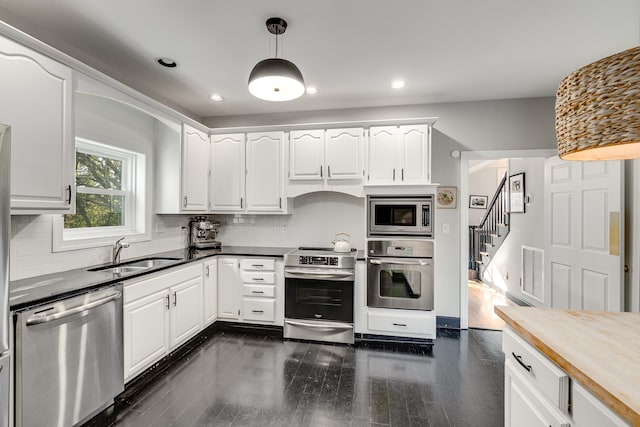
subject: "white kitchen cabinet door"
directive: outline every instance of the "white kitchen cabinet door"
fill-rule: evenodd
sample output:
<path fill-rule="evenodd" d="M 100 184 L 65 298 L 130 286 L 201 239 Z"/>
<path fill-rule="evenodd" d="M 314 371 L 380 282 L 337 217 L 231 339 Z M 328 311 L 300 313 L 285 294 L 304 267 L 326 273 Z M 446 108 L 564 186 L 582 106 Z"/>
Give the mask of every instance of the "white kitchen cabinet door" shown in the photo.
<path fill-rule="evenodd" d="M 240 315 L 239 310 L 240 289 L 239 264 L 238 258 L 226 258 L 222 257 L 218 259 L 218 318 L 233 319 L 239 319 Z"/>
<path fill-rule="evenodd" d="M 123 306 L 124 369 L 125 380 L 129 379 L 145 369 L 160 358 L 169 353 L 170 344 L 169 339 L 169 292 L 164 289 L 136 300 Z"/>
<path fill-rule="evenodd" d="M 367 181 L 372 183 L 387 184 L 391 184 L 395 183 L 396 179 L 400 179 L 400 171 L 396 171 L 397 167 L 399 153 L 398 144 L 398 128 L 395 126 L 382 126 L 380 127 L 371 127 L 369 132 Z"/>
<path fill-rule="evenodd" d="M 246 212 L 282 212 L 284 204 L 283 159 L 284 132 L 264 132 L 247 134 L 246 147 Z"/>
<path fill-rule="evenodd" d="M 512 365 L 512 361 L 508 360 L 505 363 L 505 427 L 570 427 L 569 421 L 558 409 L 554 407 L 535 389 L 527 381 Z"/>
<path fill-rule="evenodd" d="M 203 327 L 203 306 L 202 302 L 203 288 L 202 274 L 180 284 L 173 286 L 169 289 L 171 303 L 170 340 L 170 344 L 171 350 L 175 348 L 197 334 Z"/>
<path fill-rule="evenodd" d="M 363 128 L 351 128 L 349 129 L 330 129 L 326 130 L 325 139 L 325 162 L 327 174 L 327 180 L 354 179 L 361 180 L 363 172 L 362 165 L 363 133 Z"/>
<path fill-rule="evenodd" d="M 400 177 L 396 176 L 396 183 L 399 177 L 401 183 L 423 183 L 430 182 L 430 129 L 428 125 L 406 125 L 399 127 L 399 145 L 402 150 L 400 166 Z"/>
<path fill-rule="evenodd" d="M 289 135 L 290 157 L 290 167 L 289 180 L 322 180 L 325 176 L 324 146 L 325 134 L 325 130 L 304 130 L 300 131 L 291 131 Z"/>
<path fill-rule="evenodd" d="M 216 320 L 217 314 L 217 304 L 218 297 L 217 292 L 217 259 L 212 259 L 203 263 L 204 271 L 203 295 L 204 305 L 203 303 L 204 316 L 204 326 L 208 326 Z"/>
<path fill-rule="evenodd" d="M 0 83 L 0 123 L 11 126 L 11 209 L 14 214 L 71 213 L 75 210 L 75 160 L 73 122 L 73 101 L 72 70 L 58 62 L 7 39 L 0 37 L 0 68 L 3 74 Z"/>
<path fill-rule="evenodd" d="M 208 207 L 208 186 L 209 164 L 209 140 L 206 134 L 186 124 L 183 124 L 183 148 L 182 171 L 182 210 L 187 211 L 200 211 L 205 212 Z"/>
<path fill-rule="evenodd" d="M 556 308 L 604 311 L 622 311 L 624 307 L 624 191 L 624 162 L 617 161 L 572 162 L 560 160 L 557 156 L 545 160 L 544 217 L 544 269 L 544 295 L 545 305 Z"/>
<path fill-rule="evenodd" d="M 211 138 L 212 145 L 211 154 L 211 166 L 210 195 L 211 203 L 210 210 L 218 212 L 240 211 L 245 209 L 245 134 L 214 135 Z"/>

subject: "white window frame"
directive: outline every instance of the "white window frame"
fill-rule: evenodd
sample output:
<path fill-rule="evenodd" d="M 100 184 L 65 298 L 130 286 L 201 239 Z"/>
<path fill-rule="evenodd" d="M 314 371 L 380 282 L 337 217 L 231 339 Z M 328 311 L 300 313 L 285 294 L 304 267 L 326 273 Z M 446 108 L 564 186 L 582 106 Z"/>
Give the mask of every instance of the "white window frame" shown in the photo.
<path fill-rule="evenodd" d="M 124 236 L 130 242 L 151 240 L 146 211 L 146 155 L 82 138 L 76 138 L 76 150 L 92 155 L 103 156 L 123 161 L 122 189 L 98 189 L 81 186 L 76 188 L 76 193 L 121 195 L 125 195 L 125 213 L 123 226 L 111 226 L 70 229 L 64 229 L 64 215 L 55 216 L 53 227 L 53 252 L 113 245 L 114 240 Z"/>

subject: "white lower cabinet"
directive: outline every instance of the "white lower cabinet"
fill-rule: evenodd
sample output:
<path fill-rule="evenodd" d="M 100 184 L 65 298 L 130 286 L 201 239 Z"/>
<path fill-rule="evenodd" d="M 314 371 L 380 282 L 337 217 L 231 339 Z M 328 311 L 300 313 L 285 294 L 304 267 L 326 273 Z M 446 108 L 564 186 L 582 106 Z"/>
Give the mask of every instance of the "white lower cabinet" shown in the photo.
<path fill-rule="evenodd" d="M 572 379 L 569 375 L 541 352 L 526 342 L 511 327 L 504 327 L 502 349 L 505 354 L 505 427 L 553 426 L 594 427 L 615 427 L 630 426 L 626 422 L 583 387 Z"/>
<path fill-rule="evenodd" d="M 217 259 L 213 258 L 203 263 L 204 272 L 203 295 L 203 313 L 204 317 L 203 320 L 204 326 L 208 326 L 215 321 L 217 317 L 218 301 L 217 276 Z"/>
<path fill-rule="evenodd" d="M 284 306 L 283 293 L 284 269 L 282 260 L 249 257 L 240 259 L 222 257 L 218 258 L 218 319 L 251 323 L 270 324 L 282 326 L 284 321 Z"/>
<path fill-rule="evenodd" d="M 125 381 L 129 380 L 182 344 L 202 330 L 203 324 L 203 306 L 202 302 L 203 286 L 202 264 L 194 264 L 183 268 L 167 270 L 141 280 L 133 280 L 124 284 L 123 326 L 124 348 L 124 369 Z"/>
<path fill-rule="evenodd" d="M 556 408 L 548 402 L 546 398 L 531 385 L 518 370 L 508 358 L 505 364 L 505 427 L 569 427 L 570 423 L 567 417 Z"/>
<path fill-rule="evenodd" d="M 220 257 L 218 260 L 217 278 L 218 286 L 218 318 L 224 320 L 238 320 L 240 316 L 239 299 L 239 288 L 238 284 L 239 270 L 239 262 L 238 258 L 232 258 Z"/>
<path fill-rule="evenodd" d="M 572 410 L 574 425 L 578 427 L 621 427 L 630 425 L 606 406 L 592 394 L 578 383 L 573 381 L 572 388 Z"/>
<path fill-rule="evenodd" d="M 370 333 L 406 337 L 412 337 L 430 339 L 435 339 L 436 323 L 435 313 L 431 311 L 405 310 L 391 309 L 375 309 L 369 308 L 367 315 L 367 325 Z"/>

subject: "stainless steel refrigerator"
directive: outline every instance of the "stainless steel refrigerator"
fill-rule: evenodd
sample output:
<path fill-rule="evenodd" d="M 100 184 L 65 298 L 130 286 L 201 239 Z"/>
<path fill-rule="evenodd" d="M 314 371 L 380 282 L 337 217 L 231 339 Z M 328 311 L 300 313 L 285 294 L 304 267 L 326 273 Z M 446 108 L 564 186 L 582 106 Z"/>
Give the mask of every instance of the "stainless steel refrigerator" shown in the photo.
<path fill-rule="evenodd" d="M 7 427 L 9 422 L 9 314 L 9 302 L 8 298 L 9 288 L 9 251 L 10 229 L 10 136 L 10 127 L 0 124 L 0 427 Z"/>

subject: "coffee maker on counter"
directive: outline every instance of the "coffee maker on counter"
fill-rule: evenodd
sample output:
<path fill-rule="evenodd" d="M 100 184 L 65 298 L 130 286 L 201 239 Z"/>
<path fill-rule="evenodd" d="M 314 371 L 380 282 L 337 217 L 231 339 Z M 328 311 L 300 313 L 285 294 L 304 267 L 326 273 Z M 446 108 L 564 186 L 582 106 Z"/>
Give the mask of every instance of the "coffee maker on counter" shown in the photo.
<path fill-rule="evenodd" d="M 197 249 L 215 249 L 221 247 L 221 242 L 216 240 L 217 234 L 221 225 L 220 222 L 216 221 L 207 220 L 205 216 L 197 216 L 190 222 L 189 247 Z"/>

